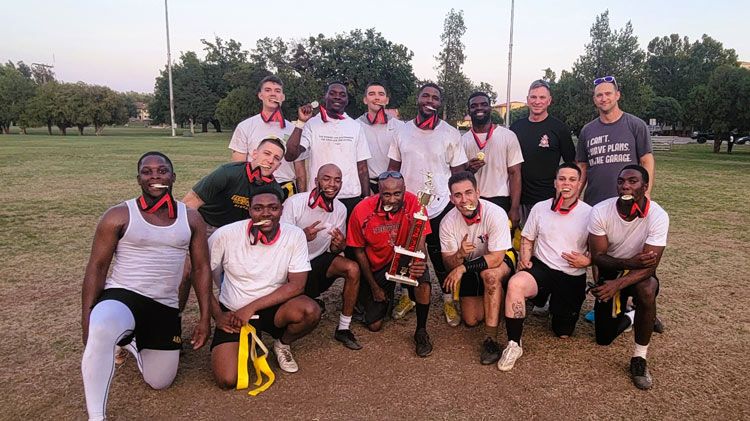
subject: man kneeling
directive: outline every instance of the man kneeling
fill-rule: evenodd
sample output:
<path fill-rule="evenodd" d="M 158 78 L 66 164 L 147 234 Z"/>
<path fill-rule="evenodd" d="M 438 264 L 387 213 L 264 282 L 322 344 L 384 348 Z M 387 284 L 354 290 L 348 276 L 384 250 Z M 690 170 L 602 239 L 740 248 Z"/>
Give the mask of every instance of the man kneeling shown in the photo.
<path fill-rule="evenodd" d="M 581 306 L 585 298 L 586 276 L 586 267 L 590 265 L 587 249 L 588 232 L 587 227 L 591 206 L 577 199 L 582 177 L 580 170 L 574 163 L 564 163 L 558 167 L 554 185 L 556 192 L 555 198 L 539 202 L 531 209 L 522 233 L 522 241 L 518 273 L 510 279 L 507 289 L 505 312 L 508 343 L 498 364 L 500 371 L 508 371 L 512 369 L 517 359 L 522 356 L 521 338 L 525 316 L 525 299 L 534 299 L 536 305 L 543 306 L 549 297 L 552 329 L 559 338 L 566 338 L 573 334 L 579 315 Z"/>
<path fill-rule="evenodd" d="M 273 349 L 281 370 L 292 373 L 298 371 L 298 366 L 291 353 L 290 344 L 313 330 L 320 320 L 320 308 L 311 298 L 302 295 L 310 267 L 304 231 L 295 226 L 279 222 L 282 211 L 283 192 L 276 184 L 268 184 L 255 188 L 250 199 L 250 219 L 226 225 L 218 229 L 209 239 L 212 272 L 217 276 L 223 271 L 223 280 L 218 300 L 213 295 L 211 301 L 211 311 L 216 323 L 212 346 L 212 368 L 217 383 L 224 388 L 236 387 L 237 380 L 237 363 L 241 328 L 248 322 L 258 330 L 266 332 L 274 338 Z"/>

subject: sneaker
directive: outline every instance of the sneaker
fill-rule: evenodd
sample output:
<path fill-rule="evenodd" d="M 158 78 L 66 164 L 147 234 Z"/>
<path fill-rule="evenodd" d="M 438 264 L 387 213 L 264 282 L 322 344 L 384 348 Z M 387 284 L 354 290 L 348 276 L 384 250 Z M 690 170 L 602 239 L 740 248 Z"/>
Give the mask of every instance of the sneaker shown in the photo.
<path fill-rule="evenodd" d="M 414 308 L 416 303 L 409 298 L 408 294 L 402 293 L 401 297 L 396 305 L 393 309 L 392 314 L 392 319 L 397 320 L 403 318 L 406 314 Z"/>
<path fill-rule="evenodd" d="M 660 317 L 655 317 L 655 320 L 653 330 L 656 333 L 662 334 L 664 332 L 665 328 L 663 322 L 658 318 Z"/>
<path fill-rule="evenodd" d="M 545 305 L 541 307 L 533 306 L 532 311 L 531 309 L 531 314 L 538 317 L 545 317 L 550 314 L 549 313 L 549 299 L 545 304 Z"/>
<path fill-rule="evenodd" d="M 652 387 L 652 378 L 647 367 L 647 361 L 641 357 L 632 357 L 630 361 L 630 372 L 633 383 L 638 389 L 647 390 Z"/>
<path fill-rule="evenodd" d="M 334 336 L 336 340 L 342 343 L 348 348 L 352 350 L 359 350 L 363 347 L 358 343 L 356 338 L 350 329 L 336 329 Z"/>
<path fill-rule="evenodd" d="M 433 347 L 431 343 L 430 338 L 426 330 L 427 329 L 420 329 L 415 332 L 414 339 L 416 346 L 416 354 L 420 357 L 427 357 L 432 353 Z"/>
<path fill-rule="evenodd" d="M 114 358 L 114 362 L 116 366 L 117 367 L 121 366 L 126 360 L 128 355 L 128 351 L 122 347 L 118 346 L 115 347 Z"/>
<path fill-rule="evenodd" d="M 292 354 L 290 346 L 282 343 L 278 339 L 273 342 L 273 350 L 277 357 L 277 361 L 280 368 L 284 371 L 289 373 L 293 373 L 298 372 L 299 368 Z"/>
<path fill-rule="evenodd" d="M 500 371 L 510 371 L 514 367 L 515 363 L 523 354 L 523 350 L 520 345 L 513 341 L 509 341 L 508 345 L 502 353 L 502 355 L 497 365 Z"/>
<path fill-rule="evenodd" d="M 482 349 L 480 357 L 480 363 L 483 365 L 488 365 L 496 363 L 500 359 L 501 351 L 499 345 L 496 341 L 489 337 L 487 337 L 484 341 L 482 345 Z"/>
<path fill-rule="evenodd" d="M 584 319 L 586 322 L 594 324 L 595 316 L 594 310 L 591 310 L 585 314 Z"/>
<path fill-rule="evenodd" d="M 451 302 L 444 302 L 444 312 L 447 323 L 452 327 L 457 327 L 460 323 L 461 320 L 457 310 L 454 302 L 450 301 Z"/>

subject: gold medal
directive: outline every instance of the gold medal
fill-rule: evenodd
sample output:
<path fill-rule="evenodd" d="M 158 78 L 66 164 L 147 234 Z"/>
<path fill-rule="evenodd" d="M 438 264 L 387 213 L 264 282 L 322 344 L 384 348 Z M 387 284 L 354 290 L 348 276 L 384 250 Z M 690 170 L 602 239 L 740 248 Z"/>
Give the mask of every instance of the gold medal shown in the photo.
<path fill-rule="evenodd" d="M 485 158 L 485 153 L 480 151 L 476 156 L 476 158 L 480 160 L 484 160 Z"/>

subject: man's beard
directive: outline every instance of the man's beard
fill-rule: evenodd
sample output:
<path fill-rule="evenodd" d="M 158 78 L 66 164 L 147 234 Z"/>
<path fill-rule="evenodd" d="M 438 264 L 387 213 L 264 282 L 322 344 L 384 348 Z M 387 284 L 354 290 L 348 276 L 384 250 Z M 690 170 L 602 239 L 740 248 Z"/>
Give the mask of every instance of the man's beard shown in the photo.
<path fill-rule="evenodd" d="M 490 114 L 486 114 L 483 118 L 476 118 L 474 115 L 470 115 L 471 121 L 473 126 L 481 125 L 485 125 L 491 121 L 491 112 Z"/>

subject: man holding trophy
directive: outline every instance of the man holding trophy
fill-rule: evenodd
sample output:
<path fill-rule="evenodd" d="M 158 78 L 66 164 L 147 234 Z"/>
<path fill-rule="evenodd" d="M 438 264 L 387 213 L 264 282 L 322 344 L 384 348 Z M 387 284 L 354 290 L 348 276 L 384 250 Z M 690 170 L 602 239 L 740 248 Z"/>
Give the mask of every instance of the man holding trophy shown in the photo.
<path fill-rule="evenodd" d="M 420 197 L 406 191 L 403 175 L 396 171 L 388 171 L 378 175 L 379 193 L 365 199 L 354 208 L 348 224 L 347 245 L 352 248 L 354 256 L 360 267 L 361 278 L 358 301 L 364 309 L 364 322 L 370 331 L 380 331 L 397 282 L 406 285 L 411 299 L 416 302 L 417 325 L 414 337 L 417 356 L 426 357 L 432 353 L 432 344 L 426 330 L 426 325 L 430 302 L 430 282 L 424 259 L 424 237 L 432 232 L 425 208 L 430 199 L 429 185 Z"/>

